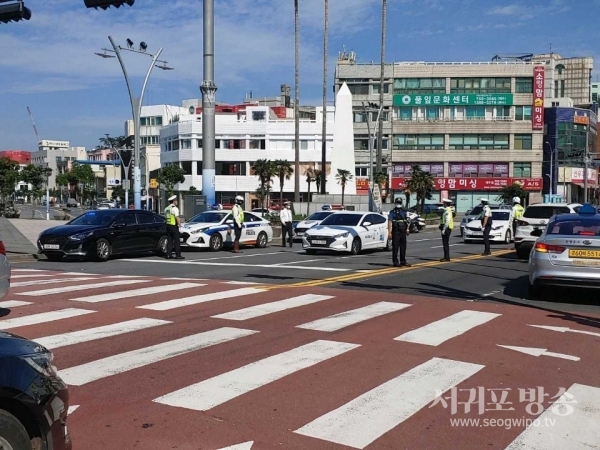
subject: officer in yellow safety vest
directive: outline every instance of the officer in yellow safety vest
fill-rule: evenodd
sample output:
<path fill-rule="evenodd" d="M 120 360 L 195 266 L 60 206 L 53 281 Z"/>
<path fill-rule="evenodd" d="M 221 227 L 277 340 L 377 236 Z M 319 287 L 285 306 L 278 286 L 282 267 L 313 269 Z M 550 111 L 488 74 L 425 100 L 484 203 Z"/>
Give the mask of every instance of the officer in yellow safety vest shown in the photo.
<path fill-rule="evenodd" d="M 237 196 L 235 199 L 235 204 L 232 209 L 233 221 L 235 237 L 234 244 L 233 253 L 241 253 L 239 249 L 239 243 L 244 225 L 244 211 L 242 207 L 244 200 L 243 196 Z"/>
<path fill-rule="evenodd" d="M 186 259 L 181 255 L 180 242 L 180 237 L 179 228 L 181 224 L 179 216 L 180 214 L 177 205 L 178 203 L 176 194 L 167 199 L 170 203 L 164 211 L 166 222 L 169 241 L 166 256 L 167 259 Z M 173 250 L 175 253 L 175 257 L 173 257 Z"/>
<path fill-rule="evenodd" d="M 522 205 L 520 203 L 520 198 L 518 197 L 514 197 L 513 199 L 512 218 L 512 226 L 513 238 L 515 237 L 516 233 L 517 226 L 517 222 L 522 218 L 524 213 L 524 209 Z"/>
<path fill-rule="evenodd" d="M 449 242 L 452 231 L 454 227 L 454 219 L 452 210 L 451 205 L 451 200 L 444 198 L 442 201 L 444 206 L 441 225 L 440 226 L 442 241 L 443 245 L 444 257 L 439 261 L 446 262 L 450 262 L 450 257 Z"/>

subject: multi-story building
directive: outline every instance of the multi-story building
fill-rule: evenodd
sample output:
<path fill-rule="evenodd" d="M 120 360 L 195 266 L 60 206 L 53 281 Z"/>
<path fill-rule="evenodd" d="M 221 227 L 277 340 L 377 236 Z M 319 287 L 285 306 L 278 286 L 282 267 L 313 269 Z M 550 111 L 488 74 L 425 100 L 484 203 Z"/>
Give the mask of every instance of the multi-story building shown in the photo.
<path fill-rule="evenodd" d="M 431 201 L 436 202 L 446 196 L 454 201 L 458 211 L 464 211 L 478 203 L 480 197 L 486 197 L 494 201 L 499 195 L 502 188 L 518 180 L 529 193 L 529 202 L 542 200 L 543 123 L 544 80 L 545 66 L 529 61 L 493 61 L 489 62 L 402 62 L 384 65 L 383 137 L 382 141 L 383 167 L 390 175 L 391 190 L 397 195 L 405 189 L 405 183 L 411 173 L 411 166 L 418 164 L 435 177 L 435 191 Z M 357 163 L 356 176 L 363 177 L 361 184 L 367 184 L 370 168 L 368 146 L 369 134 L 362 103 L 379 102 L 381 68 L 379 64 L 357 64 L 353 55 L 342 54 L 336 68 L 336 91 L 342 83 L 347 83 L 353 95 L 354 127 L 354 145 Z"/>
<path fill-rule="evenodd" d="M 0 151 L 0 158 L 6 158 L 18 163 L 21 169 L 32 163 L 31 162 L 31 152 L 22 150 L 7 150 L 3 151 Z M 16 192 L 22 191 L 23 193 L 21 195 L 27 202 L 27 195 L 24 193 L 33 189 L 31 185 L 23 181 L 19 181 L 15 187 Z"/>
<path fill-rule="evenodd" d="M 592 102 L 599 103 L 600 103 L 600 82 L 593 82 L 591 86 L 591 91 L 592 99 L 591 97 Z"/>
<path fill-rule="evenodd" d="M 574 57 L 564 58 L 560 55 L 555 53 L 534 55 L 530 60 L 535 64 L 540 64 L 544 65 L 545 71 L 545 98 L 553 102 L 557 99 L 570 98 L 575 106 L 586 105 L 590 103 L 592 98 L 592 88 L 591 84 L 593 65 L 593 58 L 589 57 Z M 559 106 L 550 104 L 545 106 Z"/>
<path fill-rule="evenodd" d="M 38 151 L 31 154 L 31 163 L 37 165 L 53 169 L 48 181 L 48 186 L 51 190 L 56 188 L 56 176 L 69 170 L 74 162 L 79 159 L 87 159 L 85 147 L 71 147 L 68 141 L 41 140 L 38 144 Z"/>
<path fill-rule="evenodd" d="M 189 114 L 189 109 L 184 107 L 162 104 L 164 105 L 152 105 L 142 106 L 140 121 L 140 146 L 154 145 L 159 146 L 160 128 L 178 120 L 180 116 Z M 133 120 L 129 119 L 125 123 L 124 135 L 128 137 L 133 137 L 134 133 Z"/>
<path fill-rule="evenodd" d="M 252 163 L 259 159 L 287 160 L 294 164 L 295 158 L 295 129 L 292 110 L 285 106 L 268 106 L 252 104 L 222 106 L 216 107 L 216 181 L 216 201 L 223 204 L 230 204 L 236 195 L 245 195 L 248 206 L 258 207 L 260 203 L 255 193 L 259 185 L 258 177 L 252 172 Z M 180 116 L 178 121 L 163 127 L 160 132 L 161 152 L 161 165 L 178 164 L 185 172 L 185 182 L 175 187 L 180 191 L 187 191 L 193 186 L 200 191 L 202 187 L 202 120 L 201 108 L 197 107 L 194 115 Z M 327 180 L 327 191 L 332 194 L 341 194 L 341 188 L 333 175 L 340 169 L 353 171 L 355 166 L 352 148 L 353 137 L 351 95 L 345 86 L 337 95 L 336 106 L 327 108 L 326 168 Z M 322 116 L 323 107 L 315 107 L 312 119 L 300 118 L 300 151 L 301 181 L 300 188 L 302 200 L 306 201 L 309 188 L 305 174 L 309 168 L 321 169 Z M 283 190 L 285 198 L 292 199 L 294 190 L 294 175 L 289 180 L 285 180 Z M 279 199 L 279 180 L 274 178 L 272 189 L 274 199 Z M 353 179 L 345 188 L 345 193 L 351 195 L 357 193 Z M 311 192 L 316 192 L 316 186 L 312 183 Z"/>

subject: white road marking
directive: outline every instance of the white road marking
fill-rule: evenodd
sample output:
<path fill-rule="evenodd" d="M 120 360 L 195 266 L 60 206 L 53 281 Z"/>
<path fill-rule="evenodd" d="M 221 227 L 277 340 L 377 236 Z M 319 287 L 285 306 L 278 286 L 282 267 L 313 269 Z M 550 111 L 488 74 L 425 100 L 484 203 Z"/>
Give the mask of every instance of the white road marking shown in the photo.
<path fill-rule="evenodd" d="M 254 282 L 238 281 L 225 281 L 227 282 L 222 282 L 222 284 L 237 285 L 263 285 L 263 283 Z"/>
<path fill-rule="evenodd" d="M 333 332 L 358 323 L 387 314 L 401 310 L 412 305 L 409 304 L 398 303 L 390 302 L 380 302 L 366 306 L 337 314 L 297 326 L 296 328 L 308 329 L 312 330 L 328 332 Z"/>
<path fill-rule="evenodd" d="M 469 378 L 486 366 L 438 358 L 434 358 L 385 383 L 384 383 L 295 431 L 295 433 L 359 449 L 363 449 L 380 437 L 412 416 L 436 399 L 440 395 Z"/>
<path fill-rule="evenodd" d="M 499 293 L 503 291 L 491 291 L 493 292 L 486 293 L 481 295 L 481 297 L 488 297 Z"/>
<path fill-rule="evenodd" d="M 600 442 L 600 429 L 598 425 L 600 421 L 600 388 L 578 384 L 573 384 L 552 406 L 535 419 L 536 424 L 529 425 L 505 450 L 542 450 L 586 450 L 597 449 Z"/>
<path fill-rule="evenodd" d="M 421 344 L 433 346 L 437 346 L 448 340 L 463 334 L 468 331 L 480 325 L 484 324 L 501 315 L 501 314 L 482 312 L 469 310 L 465 310 L 443 319 L 436 321 L 417 329 L 413 330 L 395 338 L 394 340 Z"/>
<path fill-rule="evenodd" d="M 54 276 L 55 275 L 49 274 L 25 274 L 23 275 L 12 275 L 11 278 L 12 279 L 33 278 L 50 277 Z"/>
<path fill-rule="evenodd" d="M 263 253 L 249 254 L 244 255 L 228 256 L 219 257 L 207 258 L 192 259 L 188 261 L 194 262 L 199 261 L 209 261 L 225 259 L 231 259 L 244 258 L 261 256 L 274 255 L 282 253 L 278 251 L 278 252 Z"/>
<path fill-rule="evenodd" d="M 533 356 L 537 357 L 542 356 L 548 356 L 553 357 L 575 361 L 580 361 L 580 358 L 575 356 L 565 354 L 550 352 L 546 349 L 538 348 L 534 348 L 514 346 L 509 346 L 497 344 L 500 347 L 508 349 Z"/>
<path fill-rule="evenodd" d="M 274 264 L 274 266 L 280 266 L 292 264 L 297 264 L 298 262 L 303 263 L 313 262 L 320 261 L 326 261 L 326 259 L 322 258 L 319 259 L 305 260 L 280 263 Z"/>
<path fill-rule="evenodd" d="M 600 333 L 587 331 L 583 330 L 572 329 L 568 327 L 545 326 L 541 325 L 527 325 L 529 326 L 552 331 L 563 332 L 561 333 L 568 332 L 593 336 L 600 337 Z"/>
<path fill-rule="evenodd" d="M 257 333 L 257 331 L 232 328 L 225 327 L 193 335 L 144 348 L 112 356 L 60 371 L 59 375 L 67 384 L 79 386 L 107 377 L 138 368 L 204 348 L 237 339 Z"/>
<path fill-rule="evenodd" d="M 5 302 L 0 302 L 0 308 L 12 308 L 22 306 L 31 305 L 32 303 L 31 302 L 17 301 L 3 301 Z"/>
<path fill-rule="evenodd" d="M 177 283 L 179 284 L 146 287 L 138 289 L 114 292 L 111 293 L 94 295 L 69 299 L 71 300 L 91 303 L 95 303 L 127 298 L 132 298 L 151 295 L 166 292 L 172 292 L 199 287 L 206 286 L 206 284 L 194 283 Z"/>
<path fill-rule="evenodd" d="M 78 409 L 80 405 L 71 405 L 73 406 L 69 406 L 68 410 L 67 415 L 71 415 L 73 413 Z"/>
<path fill-rule="evenodd" d="M 254 443 L 254 441 L 250 441 L 243 443 L 226 447 L 219 449 L 220 450 L 251 450 Z"/>
<path fill-rule="evenodd" d="M 169 310 L 202 303 L 217 300 L 240 297 L 265 292 L 265 289 L 249 288 L 240 288 L 240 289 L 204 294 L 188 297 L 139 306 L 136 308 L 162 311 Z"/>
<path fill-rule="evenodd" d="M 47 273 L 51 271 L 48 270 L 34 269 L 11 269 L 12 272 L 43 272 Z"/>
<path fill-rule="evenodd" d="M 34 296 L 42 296 L 62 293 L 74 291 L 78 291 L 99 288 L 134 284 L 139 283 L 146 283 L 151 280 L 138 280 L 140 279 L 133 280 L 129 279 L 127 280 L 111 281 L 99 283 L 79 285 L 77 286 L 70 286 L 34 291 L 24 293 L 20 293 L 19 295 Z"/>
<path fill-rule="evenodd" d="M 30 286 L 51 284 L 64 283 L 74 281 L 88 280 L 92 280 L 99 279 L 96 277 L 79 277 L 77 278 L 60 278 L 52 279 L 32 280 L 14 283 L 11 283 L 11 288 Z"/>
<path fill-rule="evenodd" d="M 170 281 L 209 281 L 208 279 L 194 278 L 190 278 L 170 277 L 162 277 L 161 280 Z"/>
<path fill-rule="evenodd" d="M 33 339 L 32 340 L 50 349 L 53 349 L 110 337 L 158 326 L 173 323 L 168 321 L 148 318 L 141 318 L 89 329 Z"/>
<path fill-rule="evenodd" d="M 291 374 L 347 352 L 361 345 L 320 340 L 296 348 L 286 352 L 275 355 L 179 390 L 160 397 L 152 401 L 162 404 L 201 411 L 208 410 Z"/>
<path fill-rule="evenodd" d="M 467 245 L 463 243 L 459 243 L 461 244 L 450 244 L 449 247 L 458 246 Z M 432 249 L 439 248 L 443 248 L 443 244 L 442 246 L 435 246 L 431 247 Z"/>
<path fill-rule="evenodd" d="M 146 263 L 175 264 L 187 264 L 196 265 L 215 266 L 238 267 L 261 268 L 271 268 L 269 269 L 277 268 L 288 269 L 307 270 L 324 271 L 347 272 L 352 270 L 350 269 L 335 268 L 325 267 L 292 266 L 281 266 L 270 264 L 257 264 L 225 263 L 190 261 L 186 261 L 152 260 L 149 259 L 131 260 L 124 259 L 120 261 L 132 261 Z"/>
<path fill-rule="evenodd" d="M 7 329 L 38 324 L 75 317 L 96 312 L 96 311 L 72 308 L 65 309 L 31 315 L 12 318 L 13 319 L 0 320 L 0 329 Z"/>
<path fill-rule="evenodd" d="M 290 298 L 283 300 L 262 304 L 217 315 L 211 318 L 215 318 L 241 321 L 263 316 L 282 311 L 307 305 L 334 298 L 333 296 L 308 294 Z"/>

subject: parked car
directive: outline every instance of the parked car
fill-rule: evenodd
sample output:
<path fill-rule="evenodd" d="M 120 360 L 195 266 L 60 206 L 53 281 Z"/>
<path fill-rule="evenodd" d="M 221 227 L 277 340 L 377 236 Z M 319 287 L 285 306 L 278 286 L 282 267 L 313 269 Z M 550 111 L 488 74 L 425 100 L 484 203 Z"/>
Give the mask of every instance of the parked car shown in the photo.
<path fill-rule="evenodd" d="M 0 404 L 0 449 L 13 450 L 29 450 L 33 449 L 56 450 L 72 450 L 72 443 L 67 424 L 69 401 L 68 387 L 57 374 L 57 370 L 53 363 L 53 355 L 49 350 L 35 342 L 7 332 L 0 331 Z"/>
<path fill-rule="evenodd" d="M 0 240 L 0 298 L 5 297 L 8 293 L 10 286 L 11 271 L 11 267 L 6 257 L 6 249 L 4 244 L 2 240 Z"/>
<path fill-rule="evenodd" d="M 186 246 L 200 248 L 209 248 L 213 251 L 221 251 L 223 247 L 232 245 L 234 240 L 233 225 L 233 217 L 231 211 L 205 211 L 193 217 L 187 222 L 180 227 L 180 233 L 181 245 Z M 267 244 L 273 240 L 273 230 L 268 221 L 259 216 L 249 212 L 244 212 L 244 218 L 245 226 L 242 231 L 240 242 L 241 245 L 252 245 L 263 249 Z"/>
<path fill-rule="evenodd" d="M 504 209 L 492 209 L 492 229 L 490 233 L 490 241 L 501 242 L 508 244 L 512 243 L 511 211 Z M 470 243 L 474 241 L 483 241 L 483 227 L 482 229 L 483 211 L 475 219 L 468 223 L 464 230 L 464 243 Z"/>
<path fill-rule="evenodd" d="M 558 214 L 573 214 L 578 212 L 582 205 L 578 203 L 539 203 L 529 205 L 525 210 L 522 218 L 517 221 L 517 227 L 514 239 L 515 250 L 519 259 L 527 259 L 538 237 L 539 233 L 533 234 L 537 230 L 542 230 L 545 228 L 552 217 Z"/>
<path fill-rule="evenodd" d="M 549 286 L 589 287 L 600 288 L 600 215 L 592 205 L 585 205 L 578 209 L 576 214 L 570 213 L 554 215 L 546 227 L 531 232 L 537 239 L 529 257 L 529 292 L 530 298 L 537 298 L 541 296 L 545 288 Z"/>
<path fill-rule="evenodd" d="M 63 225 L 51 228 L 42 232 L 38 239 L 38 252 L 45 255 L 50 260 L 57 261 L 66 256 L 91 257 L 99 261 L 107 261 L 112 255 L 145 252 L 152 252 L 162 255 L 166 254 L 168 241 L 165 218 L 151 212 L 138 210 L 109 209 L 88 211 Z"/>
<path fill-rule="evenodd" d="M 465 215 L 461 221 L 460 226 L 460 236 L 464 238 L 464 230 L 467 224 L 474 220 L 476 220 L 483 210 L 483 205 L 479 204 L 473 208 L 466 211 Z M 503 205 L 490 205 L 490 209 L 501 209 L 506 210 L 506 209 L 510 210 L 513 208 L 509 205 L 501 204 Z"/>
<path fill-rule="evenodd" d="M 299 222 L 294 228 L 294 241 L 299 240 L 301 241 L 304 234 L 307 230 L 315 226 L 320 224 L 324 219 L 334 213 L 334 211 L 319 211 L 314 213 L 302 221 Z"/>
<path fill-rule="evenodd" d="M 343 252 L 348 252 L 355 255 L 366 249 L 379 249 L 390 250 L 392 244 L 388 237 L 388 223 L 386 217 L 381 214 L 368 212 L 360 212 L 340 211 L 330 215 L 319 224 L 306 231 L 302 240 L 303 249 L 309 254 L 314 254 L 320 250 Z"/>
<path fill-rule="evenodd" d="M 78 208 L 80 205 L 79 201 L 78 203 L 74 198 L 69 198 L 66 203 L 67 208 Z"/>

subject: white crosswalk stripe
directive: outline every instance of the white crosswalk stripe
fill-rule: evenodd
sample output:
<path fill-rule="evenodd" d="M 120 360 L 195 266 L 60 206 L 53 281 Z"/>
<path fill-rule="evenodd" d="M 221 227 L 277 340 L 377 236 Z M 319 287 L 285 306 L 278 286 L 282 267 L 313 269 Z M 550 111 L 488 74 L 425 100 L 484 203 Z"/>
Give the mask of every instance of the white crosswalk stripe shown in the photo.
<path fill-rule="evenodd" d="M 116 300 L 126 298 L 132 298 L 151 295 L 166 292 L 173 292 L 188 289 L 206 286 L 206 284 L 196 283 L 177 283 L 179 284 L 153 286 L 149 287 L 132 290 L 119 291 L 105 294 L 101 294 L 70 299 L 73 301 L 78 301 L 82 302 L 95 303 Z"/>
<path fill-rule="evenodd" d="M 258 331 L 225 327 L 189 336 L 175 340 L 161 343 L 156 345 L 112 356 L 60 371 L 59 375 L 67 384 L 79 386 L 107 377 L 138 368 L 204 348 L 237 339 L 257 333 Z"/>
<path fill-rule="evenodd" d="M 164 311 L 212 301 L 245 296 L 265 292 L 265 289 L 247 288 L 238 289 L 218 292 L 171 300 L 140 306 L 136 308 L 160 311 Z"/>
<path fill-rule="evenodd" d="M 31 315 L 12 318 L 10 319 L 0 320 L 0 329 L 8 329 L 44 323 L 71 318 L 87 314 L 95 313 L 96 311 L 72 308 L 62 309 L 62 310 L 40 313 Z"/>
<path fill-rule="evenodd" d="M 224 403 L 253 390 L 291 374 L 347 352 L 361 345 L 321 340 L 275 355 L 226 373 L 187 387 L 155 399 L 154 402 L 194 410 L 205 411 Z"/>
<path fill-rule="evenodd" d="M 35 296 L 44 296 L 68 292 L 110 287 L 115 286 L 129 285 L 139 283 L 146 283 L 152 280 L 127 279 L 129 280 L 109 281 L 99 283 L 70 286 L 33 291 L 21 293 L 18 295 Z"/>
<path fill-rule="evenodd" d="M 19 301 L 12 300 L 10 301 L 6 301 L 0 302 L 0 308 L 12 308 L 17 307 L 30 305 L 32 304 L 31 302 Z"/>
<path fill-rule="evenodd" d="M 218 315 L 212 316 L 214 318 L 242 321 L 290 309 L 308 305 L 333 298 L 333 296 L 306 294 L 303 295 L 278 301 L 262 304 Z"/>
<path fill-rule="evenodd" d="M 61 334 L 33 339 L 36 342 L 50 349 L 52 349 L 91 341 L 119 335 L 158 326 L 173 323 L 168 321 L 146 318 L 141 318 L 109 325 Z"/>
<path fill-rule="evenodd" d="M 81 277 L 77 278 L 61 278 L 51 279 L 33 280 L 25 281 L 21 282 L 11 283 L 11 288 L 42 285 L 64 283 L 75 281 L 90 280 L 99 279 L 96 277 Z"/>
<path fill-rule="evenodd" d="M 295 431 L 295 433 L 359 449 L 364 448 L 435 400 L 437 389 L 443 393 L 472 376 L 485 366 L 439 358 L 434 358 L 426 362 L 360 396 L 337 409 L 326 414 Z"/>
<path fill-rule="evenodd" d="M 22 275 L 11 275 L 11 279 L 16 279 L 33 278 L 52 277 L 56 275 L 50 274 L 24 274 Z"/>

